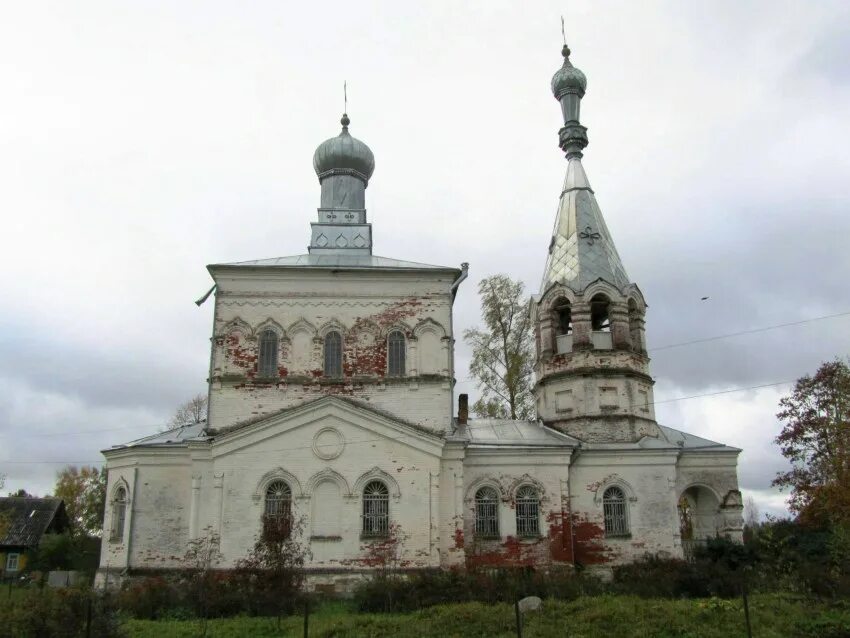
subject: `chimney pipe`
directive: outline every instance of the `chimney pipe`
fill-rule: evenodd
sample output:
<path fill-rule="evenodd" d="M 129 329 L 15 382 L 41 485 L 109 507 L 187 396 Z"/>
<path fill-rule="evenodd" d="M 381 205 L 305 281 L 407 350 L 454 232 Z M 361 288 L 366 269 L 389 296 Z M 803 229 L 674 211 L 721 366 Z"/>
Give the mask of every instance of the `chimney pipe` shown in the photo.
<path fill-rule="evenodd" d="M 468 394 L 460 394 L 459 397 L 458 412 L 457 421 L 458 425 L 466 425 L 468 420 Z"/>

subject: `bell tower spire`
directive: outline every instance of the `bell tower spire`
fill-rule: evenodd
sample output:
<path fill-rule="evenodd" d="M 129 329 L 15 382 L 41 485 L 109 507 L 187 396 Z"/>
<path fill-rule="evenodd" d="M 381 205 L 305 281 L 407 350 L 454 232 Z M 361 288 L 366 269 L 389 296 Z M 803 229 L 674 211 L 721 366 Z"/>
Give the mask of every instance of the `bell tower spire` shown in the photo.
<path fill-rule="evenodd" d="M 587 88 L 587 77 L 570 60 L 571 52 L 565 41 L 562 51 L 563 63 L 551 79 L 552 93 L 561 106 L 563 126 L 559 131 L 559 145 L 567 160 L 567 169 L 539 292 L 532 300 L 532 312 L 536 335 L 537 360 L 535 365 L 538 414 L 546 423 L 582 440 L 603 442 L 636 441 L 645 436 L 658 436 L 660 432 L 654 416 L 652 386 L 644 334 L 645 301 L 638 287 L 630 281 L 621 261 L 581 162 L 584 150 L 588 144 L 587 130 L 580 122 L 580 107 Z"/>

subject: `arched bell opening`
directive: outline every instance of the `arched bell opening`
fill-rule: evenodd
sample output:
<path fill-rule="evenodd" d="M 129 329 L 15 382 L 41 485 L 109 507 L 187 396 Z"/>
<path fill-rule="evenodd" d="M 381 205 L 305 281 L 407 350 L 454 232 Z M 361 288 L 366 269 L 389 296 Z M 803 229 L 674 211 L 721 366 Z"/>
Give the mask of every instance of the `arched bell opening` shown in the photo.
<path fill-rule="evenodd" d="M 590 313 L 593 347 L 596 349 L 610 349 L 613 347 L 610 316 L 611 308 L 611 301 L 607 296 L 601 293 L 598 293 L 590 299 Z"/>
<path fill-rule="evenodd" d="M 565 298 L 560 298 L 552 304 L 551 319 L 554 330 L 555 350 L 556 353 L 564 353 L 572 351 L 572 335 L 573 331 L 572 314 L 572 308 L 569 300 Z"/>

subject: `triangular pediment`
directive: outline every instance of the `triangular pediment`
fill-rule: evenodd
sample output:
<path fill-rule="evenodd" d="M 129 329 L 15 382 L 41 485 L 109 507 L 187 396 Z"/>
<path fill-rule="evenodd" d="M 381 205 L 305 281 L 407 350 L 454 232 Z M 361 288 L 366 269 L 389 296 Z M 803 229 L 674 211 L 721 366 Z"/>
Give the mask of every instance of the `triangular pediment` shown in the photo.
<path fill-rule="evenodd" d="M 273 448 L 286 452 L 303 451 L 306 455 L 311 453 L 322 459 L 331 460 L 353 446 L 365 446 L 400 445 L 436 456 L 440 456 L 444 439 L 440 434 L 351 399 L 331 396 L 321 398 L 237 424 L 229 428 L 214 433 L 213 456 L 237 452 L 246 448 L 266 449 Z"/>

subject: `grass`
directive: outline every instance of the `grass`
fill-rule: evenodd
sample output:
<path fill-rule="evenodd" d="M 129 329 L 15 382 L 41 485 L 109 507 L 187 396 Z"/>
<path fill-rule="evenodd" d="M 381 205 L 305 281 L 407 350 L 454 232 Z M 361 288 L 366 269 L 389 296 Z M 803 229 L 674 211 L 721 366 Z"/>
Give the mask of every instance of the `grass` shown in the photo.
<path fill-rule="evenodd" d="M 723 638 L 746 635 L 742 602 L 713 599 L 691 600 L 668 600 L 605 595 L 578 599 L 571 602 L 545 601 L 541 611 L 528 614 L 524 623 L 523 637 L 592 637 Z M 330 603 L 322 606 L 310 618 L 310 636 L 315 638 L 395 636 L 401 638 L 499 637 L 510 638 L 515 637 L 514 610 L 511 605 L 487 605 L 479 603 L 443 605 L 408 614 L 360 614 L 344 603 Z M 768 594 L 751 597 L 750 608 L 754 635 L 764 638 L 795 636 L 800 637 L 838 638 L 850 636 L 850 604 L 843 602 L 828 604 L 786 595 Z M 244 636 L 303 636 L 303 617 L 295 616 L 282 619 L 279 631 L 276 618 L 238 618 L 209 620 L 207 635 L 216 638 Z M 125 627 L 130 637 L 147 638 L 195 637 L 200 635 L 200 621 L 150 621 L 128 620 Z"/>

